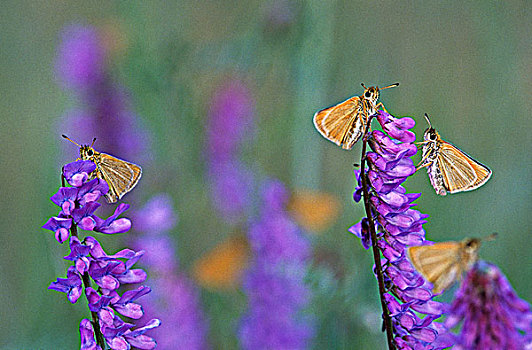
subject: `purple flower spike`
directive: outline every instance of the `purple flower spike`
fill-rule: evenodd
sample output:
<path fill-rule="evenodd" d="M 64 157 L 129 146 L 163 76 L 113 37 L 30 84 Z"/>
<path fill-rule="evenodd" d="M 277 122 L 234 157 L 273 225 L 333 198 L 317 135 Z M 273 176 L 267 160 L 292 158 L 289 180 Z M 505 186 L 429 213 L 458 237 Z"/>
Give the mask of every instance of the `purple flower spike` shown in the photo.
<path fill-rule="evenodd" d="M 63 171 L 63 175 L 69 184 L 76 187 L 79 187 L 88 180 L 90 174 L 96 169 L 96 165 L 92 161 L 84 160 L 80 160 L 68 164 L 64 166 Z"/>
<path fill-rule="evenodd" d="M 254 108 L 251 92 L 242 81 L 235 79 L 227 82 L 219 87 L 215 93 L 211 105 L 207 130 L 206 154 L 209 162 L 209 180 L 213 189 L 212 194 L 214 204 L 224 220 L 233 224 L 244 218 L 251 202 L 253 173 L 240 162 L 238 152 L 245 137 L 251 134 L 250 130 L 253 126 Z"/>
<path fill-rule="evenodd" d="M 398 349 L 442 349 L 448 346 L 447 330 L 444 326 L 433 321 L 440 317 L 443 312 L 443 304 L 433 301 L 434 294 L 425 286 L 426 282 L 417 272 L 406 257 L 406 245 L 411 244 L 423 244 L 425 233 L 422 226 L 427 216 L 412 208 L 419 194 L 409 194 L 401 184 L 416 171 L 411 157 L 417 153 L 417 147 L 412 143 L 415 139 L 415 134 L 407 130 L 416 124 L 411 118 L 396 118 L 383 111 L 379 111 L 376 117 L 385 132 L 374 130 L 370 135 L 368 143 L 373 151 L 365 154 L 368 167 L 362 170 L 369 181 L 368 195 L 371 208 L 370 214 L 375 225 L 376 245 L 381 255 L 382 276 L 387 287 L 387 292 L 384 296 L 390 315 L 395 345 Z M 348 231 L 359 237 L 365 249 L 371 246 L 370 222 L 368 218 L 363 218 L 359 223 L 351 227 Z M 363 192 L 360 181 L 353 194 L 355 201 L 360 201 Z"/>
<path fill-rule="evenodd" d="M 122 315 L 136 320 L 143 315 L 142 306 L 136 302 L 139 297 L 148 293 L 151 289 L 146 286 L 128 289 L 121 296 L 116 289 L 125 284 L 144 282 L 147 276 L 143 270 L 131 268 L 145 252 L 136 252 L 130 249 L 123 249 L 112 255 L 106 254 L 99 242 L 93 237 L 83 237 L 83 230 L 109 234 L 127 232 L 131 226 L 131 219 L 118 217 L 130 206 L 121 202 L 109 218 L 101 218 L 94 214 L 101 205 L 100 200 L 109 190 L 108 182 L 94 177 L 96 166 L 93 161 L 80 160 L 64 165 L 62 175 L 72 187 L 61 188 L 51 197 L 51 201 L 60 207 L 61 212 L 42 227 L 54 231 L 57 240 L 62 243 L 70 237 L 70 252 L 65 258 L 74 264 L 68 268 L 67 278 L 58 278 L 48 288 L 66 293 L 69 301 L 74 304 L 82 294 L 86 297 L 93 321 L 82 320 L 79 326 L 82 350 L 129 349 L 133 346 L 143 349 L 153 349 L 157 343 L 143 333 L 159 325 L 157 318 L 146 326 L 132 330 L 137 325 L 121 320 Z M 126 91 L 114 84 L 105 64 L 104 46 L 94 27 L 70 26 L 64 32 L 56 66 L 58 75 L 66 87 L 71 88 L 83 105 L 70 118 L 61 122 L 61 128 L 76 140 L 89 140 L 97 134 L 99 140 L 98 147 L 123 156 L 127 159 L 140 160 L 140 155 L 150 158 L 149 152 L 144 152 L 146 135 L 138 126 L 134 113 L 129 109 Z M 75 150 L 65 143 L 66 154 Z"/>
<path fill-rule="evenodd" d="M 280 181 L 269 181 L 263 187 L 261 217 L 250 226 L 248 236 L 255 260 L 247 272 L 244 282 L 244 290 L 248 297 L 249 309 L 242 319 L 239 331 L 241 346 L 245 349 L 299 349 L 307 347 L 314 334 L 312 321 L 304 318 L 300 313 L 308 303 L 310 296 L 309 291 L 304 284 L 304 277 L 306 273 L 310 256 L 310 244 L 284 209 L 289 193 Z"/>
<path fill-rule="evenodd" d="M 81 342 L 81 346 L 80 350 L 102 350 L 100 346 L 96 343 L 94 334 L 94 330 L 91 322 L 87 319 L 83 319 L 80 324 L 79 331 L 80 329 Z"/>
<path fill-rule="evenodd" d="M 519 298 L 506 278 L 497 266 L 480 260 L 471 268 L 456 294 L 449 311 L 449 315 L 445 323 L 449 328 L 453 328 L 462 323 L 457 339 L 455 349 L 532 349 L 532 313 L 530 305 L 525 301 Z"/>
<path fill-rule="evenodd" d="M 52 282 L 48 288 L 54 290 L 61 292 L 67 293 L 68 300 L 72 303 L 76 303 L 82 292 L 82 283 L 81 278 L 72 265 L 68 270 L 66 279 L 62 278 L 58 278 L 56 282 Z"/>
<path fill-rule="evenodd" d="M 46 224 L 41 227 L 49 230 L 54 231 L 57 242 L 61 243 L 65 242 L 68 238 L 70 233 L 69 230 L 72 224 L 72 218 L 53 217 L 48 220 Z"/>
<path fill-rule="evenodd" d="M 96 223 L 94 231 L 103 233 L 107 234 L 111 234 L 127 232 L 131 227 L 131 222 L 128 218 L 123 218 L 117 219 L 118 216 L 129 208 L 129 204 L 120 203 L 113 214 L 109 218 L 105 220 L 95 217 Z"/>

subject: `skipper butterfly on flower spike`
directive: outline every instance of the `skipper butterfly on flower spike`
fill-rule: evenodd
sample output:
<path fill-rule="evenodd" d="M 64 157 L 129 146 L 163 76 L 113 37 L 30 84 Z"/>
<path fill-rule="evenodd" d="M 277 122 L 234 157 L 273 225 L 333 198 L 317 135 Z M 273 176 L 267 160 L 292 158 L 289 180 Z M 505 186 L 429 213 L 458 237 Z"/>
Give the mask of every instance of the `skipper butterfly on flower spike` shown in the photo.
<path fill-rule="evenodd" d="M 93 147 L 96 138 L 94 138 L 91 145 L 80 145 L 64 135 L 61 136 L 79 147 L 80 155 L 80 159 L 92 161 L 96 166 L 94 172 L 90 174 L 91 178 L 98 178 L 104 180 L 109 185 L 109 190 L 105 197 L 109 203 L 115 203 L 136 186 L 142 174 L 142 170 L 140 166 L 101 152 L 97 152 Z"/>
<path fill-rule="evenodd" d="M 424 133 L 424 141 L 419 143 L 423 145 L 422 159 L 416 170 L 418 170 L 423 167 L 427 167 L 427 170 L 431 184 L 439 195 L 445 195 L 448 193 L 455 193 L 474 190 L 487 182 L 491 176 L 492 172 L 488 167 L 482 164 L 448 142 L 442 140 L 438 132 L 432 127 L 427 114 L 424 114 L 429 126 Z"/>
<path fill-rule="evenodd" d="M 482 241 L 490 241 L 495 239 L 496 232 L 482 239 L 472 238 L 467 238 L 459 242 L 453 241 L 436 243 L 432 245 L 426 245 L 409 247 L 407 251 L 410 260 L 412 264 L 416 269 L 425 279 L 433 284 L 433 292 L 437 294 L 451 286 L 455 281 L 460 280 L 462 274 L 470 269 L 478 259 L 478 251 Z"/>
<path fill-rule="evenodd" d="M 315 127 L 324 137 L 347 150 L 351 149 L 364 133 L 370 116 L 374 115 L 379 107 L 385 109 L 381 101 L 377 104 L 380 90 L 398 86 L 399 82 L 380 89 L 376 86 L 367 88 L 361 84 L 364 89 L 364 94 L 360 96 L 354 96 L 336 105 L 319 111 L 315 114 L 313 119 Z"/>

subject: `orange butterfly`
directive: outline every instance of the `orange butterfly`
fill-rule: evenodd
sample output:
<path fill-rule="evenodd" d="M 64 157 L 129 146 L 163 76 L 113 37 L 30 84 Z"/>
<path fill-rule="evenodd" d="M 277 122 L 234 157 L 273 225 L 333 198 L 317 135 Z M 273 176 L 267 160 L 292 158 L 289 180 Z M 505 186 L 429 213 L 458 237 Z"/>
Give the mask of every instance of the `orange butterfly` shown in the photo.
<path fill-rule="evenodd" d="M 95 137 L 91 145 L 80 145 L 75 142 L 63 134 L 62 137 L 70 141 L 79 147 L 80 155 L 80 159 L 92 161 L 96 166 L 95 171 L 90 174 L 91 178 L 96 178 L 103 179 L 109 185 L 109 191 L 104 195 L 109 203 L 115 203 L 136 186 L 142 174 L 142 170 L 140 166 L 112 156 L 108 154 L 95 151 L 92 147 L 96 139 Z"/>
<path fill-rule="evenodd" d="M 307 190 L 297 190 L 292 193 L 290 200 L 287 205 L 287 209 L 291 214 L 295 221 L 306 230 L 313 233 L 321 232 L 327 228 L 333 223 L 340 213 L 341 209 L 341 205 L 339 201 L 335 196 L 323 192 Z"/>
<path fill-rule="evenodd" d="M 497 234 L 493 234 L 483 239 L 471 238 L 467 238 L 459 242 L 453 241 L 437 243 L 430 245 L 426 245 L 409 247 L 407 251 L 410 260 L 412 264 L 416 269 L 425 279 L 433 284 L 433 292 L 437 294 L 451 286 L 455 281 L 460 280 L 462 274 L 470 269 L 478 259 L 478 251 L 482 241 L 486 241 L 493 240 Z"/>
<path fill-rule="evenodd" d="M 239 236 L 232 237 L 222 242 L 204 255 L 195 262 L 193 268 L 193 275 L 198 284 L 206 288 L 215 290 L 218 289 L 231 289 L 235 288 L 239 285 L 243 272 L 247 268 L 250 252 L 248 241 L 244 237 Z"/>
<path fill-rule="evenodd" d="M 442 140 L 437 131 L 432 127 L 427 114 L 424 114 L 429 126 L 424 133 L 424 141 L 420 142 L 423 146 L 422 159 L 417 168 L 427 167 L 427 171 L 432 185 L 439 195 L 445 195 L 448 193 L 454 193 L 473 190 L 485 184 L 490 178 L 492 173 L 490 169 L 448 142 Z"/>
<path fill-rule="evenodd" d="M 376 103 L 379 97 L 379 87 L 374 87 L 366 88 L 362 83 L 365 90 L 363 95 L 359 96 L 354 96 L 336 105 L 317 112 L 313 118 L 315 127 L 324 137 L 347 150 L 351 149 L 364 133 L 370 116 L 374 115 L 379 107 L 384 108 L 382 102 Z M 399 82 L 380 89 L 385 89 L 398 86 Z"/>

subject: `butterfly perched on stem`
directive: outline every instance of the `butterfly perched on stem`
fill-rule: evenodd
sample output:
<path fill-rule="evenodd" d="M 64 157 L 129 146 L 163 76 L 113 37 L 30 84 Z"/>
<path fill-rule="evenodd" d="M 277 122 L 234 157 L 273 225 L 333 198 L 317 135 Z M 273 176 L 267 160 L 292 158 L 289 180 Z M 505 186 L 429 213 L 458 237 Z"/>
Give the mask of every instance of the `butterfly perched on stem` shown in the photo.
<path fill-rule="evenodd" d="M 478 252 L 482 241 L 489 241 L 495 239 L 496 235 L 495 233 L 482 239 L 472 238 L 467 238 L 458 242 L 454 241 L 435 243 L 432 245 L 426 245 L 409 247 L 407 253 L 412 264 L 416 269 L 425 279 L 433 284 L 433 292 L 437 294 L 451 286 L 455 281 L 460 280 L 462 274 L 470 269 L 478 259 Z"/>
<path fill-rule="evenodd" d="M 424 114 L 429 126 L 424 133 L 424 141 L 420 142 L 423 146 L 422 159 L 417 168 L 427 167 L 427 170 L 431 184 L 439 195 L 445 195 L 448 193 L 454 193 L 473 190 L 485 184 L 490 178 L 492 173 L 490 169 L 448 142 L 442 140 L 438 132 L 432 127 L 427 114 Z"/>
<path fill-rule="evenodd" d="M 351 149 L 364 133 L 370 116 L 374 115 L 379 107 L 385 109 L 381 102 L 377 103 L 380 90 L 398 86 L 399 82 L 380 89 L 376 86 L 367 88 L 362 84 L 365 90 L 363 95 L 359 96 L 354 96 L 338 104 L 319 111 L 315 114 L 313 119 L 315 127 L 324 137 L 347 150 Z"/>
<path fill-rule="evenodd" d="M 80 145 L 63 134 L 62 137 L 73 143 L 79 147 L 80 159 L 92 161 L 96 165 L 96 169 L 90 174 L 91 178 L 97 178 L 105 180 L 109 187 L 109 191 L 104 195 L 109 203 L 115 203 L 136 186 L 142 174 L 142 170 L 140 166 L 101 152 L 97 152 L 93 147 L 96 138 L 94 138 L 91 145 Z"/>

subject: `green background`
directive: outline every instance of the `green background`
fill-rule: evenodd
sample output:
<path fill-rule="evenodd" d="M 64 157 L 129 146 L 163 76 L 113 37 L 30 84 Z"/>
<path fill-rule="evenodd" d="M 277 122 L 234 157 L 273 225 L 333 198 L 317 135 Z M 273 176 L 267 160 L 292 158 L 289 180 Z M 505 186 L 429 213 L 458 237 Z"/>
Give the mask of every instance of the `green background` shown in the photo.
<path fill-rule="evenodd" d="M 74 23 L 118 27 L 126 46 L 111 58 L 113 79 L 130 89 L 133 107 L 151 134 L 156 165 L 144 171 L 144 199 L 162 190 L 171 194 L 181 221 L 172 233 L 176 239 L 181 267 L 187 271 L 195 259 L 231 234 L 232 229 L 215 214 L 206 183 L 203 147 L 206 116 L 213 91 L 225 78 L 237 75 L 249 85 L 256 101 L 256 131 L 252 142 L 243 146 L 244 161 L 260 172 L 283 180 L 291 189 L 306 188 L 318 189 L 337 195 L 344 207 L 336 223 L 321 235 L 311 237 L 315 250 L 325 249 L 338 257 L 333 266 L 315 269 L 309 278 L 315 285 L 316 297 L 309 310 L 316 317 L 318 329 L 314 348 L 379 348 L 385 340 L 380 332 L 377 287 L 371 273 L 372 257 L 346 229 L 360 219 L 363 207 L 351 201 L 353 185 L 352 164 L 359 157 L 360 144 L 347 153 L 321 137 L 311 123 L 315 111 L 363 92 L 360 84 L 384 86 L 399 81 L 401 86 L 380 93 L 388 111 L 397 116 L 412 116 L 418 123 L 414 129 L 419 139 L 426 126 L 422 115 L 427 112 L 442 136 L 493 169 L 492 179 L 479 190 L 443 197 L 436 196 L 424 171 L 406 181 L 408 191 L 424 193 L 417 201 L 419 210 L 430 215 L 426 238 L 436 241 L 453 240 L 499 232 L 498 240 L 483 245 L 480 256 L 500 266 L 521 298 L 532 301 L 531 185 L 531 139 L 532 7 L 528 1 L 317 1 L 293 2 L 294 18 L 285 28 L 273 28 L 265 19 L 273 1 L 177 1 L 123 2 L 3 1 L 0 25 L 1 210 L 0 279 L 0 349 L 70 349 L 79 347 L 78 321 L 87 314 L 86 305 L 70 305 L 63 294 L 46 289 L 50 282 L 65 274 L 67 247 L 56 244 L 51 233 L 40 228 L 57 210 L 48 199 L 57 189 L 59 181 L 58 159 L 62 141 L 58 118 L 74 103 L 71 95 L 60 88 L 54 75 L 54 60 L 62 26 Z M 246 302 L 241 292 L 223 293 L 202 291 L 202 303 L 210 322 L 210 342 L 216 348 L 237 346 L 236 337 L 230 340 Z M 124 244 L 118 237 L 105 238 L 104 245 L 118 248 Z M 331 270 L 343 272 L 337 281 Z"/>

